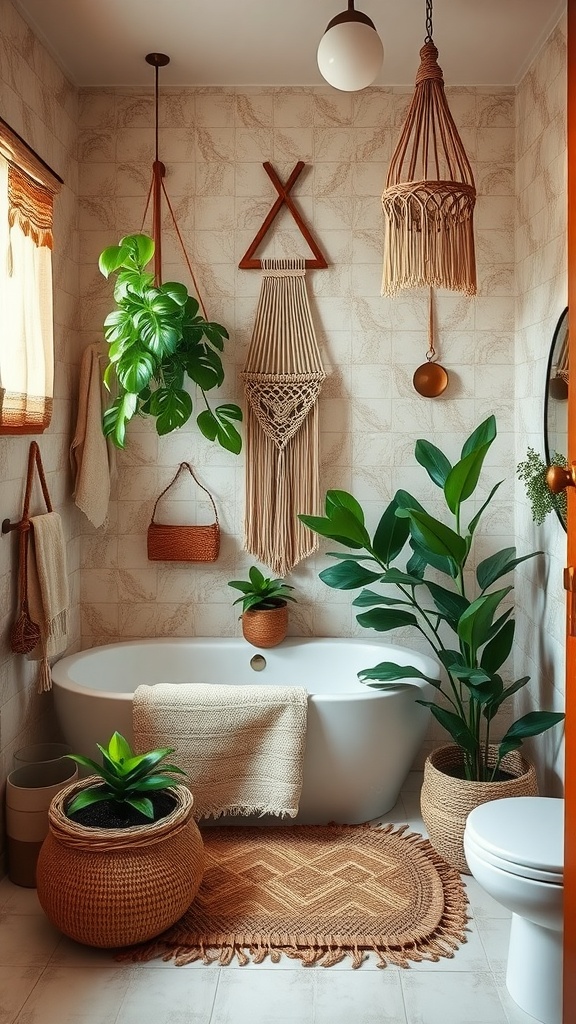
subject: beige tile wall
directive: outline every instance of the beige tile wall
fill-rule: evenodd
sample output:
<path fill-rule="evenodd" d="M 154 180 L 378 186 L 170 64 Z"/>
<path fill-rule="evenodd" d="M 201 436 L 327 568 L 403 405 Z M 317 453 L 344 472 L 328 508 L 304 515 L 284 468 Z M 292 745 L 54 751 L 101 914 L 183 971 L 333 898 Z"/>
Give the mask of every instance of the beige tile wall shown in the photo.
<path fill-rule="evenodd" d="M 68 451 L 73 423 L 78 357 L 77 313 L 78 307 L 77 182 L 76 152 L 78 111 L 77 94 L 8 0 L 0 0 L 0 115 L 60 174 L 65 183 L 55 203 L 54 226 L 54 325 L 55 359 L 54 412 L 50 429 L 38 439 L 54 509 L 61 514 L 67 543 L 67 562 L 72 601 L 70 636 L 71 645 L 80 643 L 79 594 L 79 569 L 80 559 L 79 514 L 72 503 Z M 9 634 L 16 604 L 17 538 L 15 533 L 0 537 L 0 799 L 6 775 L 12 768 L 14 750 L 29 743 L 56 736 L 51 694 L 36 694 L 37 665 L 10 651 Z M 30 437 L 0 437 L 0 518 L 20 519 Z M 33 513 L 44 510 L 35 492 Z M 0 345 L 9 344 L 9 338 L 1 336 Z M 0 855 L 4 842 L 0 835 Z"/>
<path fill-rule="evenodd" d="M 159 148 L 167 167 L 166 185 L 210 316 L 228 326 L 225 398 L 243 402 L 238 373 L 245 361 L 260 285 L 259 272 L 239 270 L 237 265 L 276 196 L 261 163 L 269 159 L 285 181 L 297 160 L 307 162 L 293 194 L 328 258 L 329 270 L 308 272 L 308 287 L 313 316 L 328 377 L 320 398 L 322 488 L 349 488 L 364 505 L 371 528 L 398 487 L 407 488 L 439 512 L 438 492 L 412 457 L 416 438 L 429 437 L 455 460 L 467 435 L 493 411 L 500 429 L 480 491 L 484 498 L 495 480 L 506 479 L 478 535 L 477 558 L 512 541 L 514 454 L 514 92 L 510 89 L 448 89 L 450 104 L 475 171 L 479 193 L 476 217 L 479 293 L 474 299 L 448 292 L 437 295 L 438 352 L 451 377 L 448 390 L 436 401 L 417 396 L 410 382 L 427 349 L 427 295 L 421 292 L 381 298 L 382 236 L 381 191 L 411 91 L 373 88 L 358 95 L 340 93 L 327 88 L 161 90 Z M 109 527 L 95 532 L 86 523 L 82 549 L 82 645 L 147 635 L 235 635 L 240 630 L 227 581 L 245 573 L 252 559 L 242 550 L 244 462 L 208 444 L 192 425 L 159 440 L 148 423 L 131 428 L 127 450 L 119 457 L 119 478 Z M 80 165 L 82 330 L 85 343 L 99 338 L 103 319 L 110 307 L 111 286 L 98 275 L 98 251 L 142 225 L 154 145 L 152 96 L 148 90 L 83 91 L 81 95 Z M 158 564 L 146 561 L 146 532 L 154 499 L 184 458 L 193 461 L 218 502 L 224 533 L 220 560 L 212 566 Z M 318 571 L 329 562 L 321 551 L 291 572 L 299 602 L 291 612 L 291 633 L 319 635 L 367 635 L 356 623 L 350 594 L 329 590 L 318 579 Z M 280 214 L 259 254 L 309 255 L 289 214 Z M 164 278 L 190 280 L 165 216 Z M 390 639 L 419 645 L 419 637 L 403 631 Z M 177 492 L 182 499 L 192 491 L 186 483 Z M 201 502 L 198 511 L 209 518 L 209 509 Z"/>
<path fill-rule="evenodd" d="M 524 459 L 528 445 L 543 454 L 543 409 L 547 361 L 555 325 L 567 302 L 566 241 L 566 23 L 564 18 L 546 43 L 519 86 L 517 93 L 516 184 L 516 293 L 516 403 L 515 426 L 517 459 Z M 524 712 L 538 706 L 564 711 L 565 678 L 564 637 L 565 616 L 562 572 L 566 557 L 566 535 L 555 516 L 550 515 L 542 526 L 534 525 L 523 486 L 518 481 L 516 491 L 515 524 L 519 551 L 544 550 L 537 563 L 527 562 L 518 568 L 516 660 L 518 674 L 531 674 L 530 690 L 519 703 Z M 541 781 L 549 792 L 561 793 L 563 777 L 563 730 L 557 727 L 530 746 L 540 768 Z"/>

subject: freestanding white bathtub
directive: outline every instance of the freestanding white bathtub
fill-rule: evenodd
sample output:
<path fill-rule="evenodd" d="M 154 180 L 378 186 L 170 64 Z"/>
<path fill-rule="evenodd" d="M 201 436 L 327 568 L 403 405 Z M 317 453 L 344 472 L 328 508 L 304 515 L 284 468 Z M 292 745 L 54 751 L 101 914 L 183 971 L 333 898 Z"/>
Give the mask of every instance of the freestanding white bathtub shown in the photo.
<path fill-rule="evenodd" d="M 433 678 L 440 676 L 436 661 L 408 649 L 372 640 L 350 639 L 289 638 L 276 648 L 259 651 L 242 639 L 193 638 L 140 640 L 96 647 L 61 659 L 52 668 L 56 713 L 66 741 L 74 751 L 99 760 L 97 742 L 105 744 L 116 729 L 132 743 L 132 695 L 138 684 L 207 682 L 244 685 L 254 683 L 304 686 L 309 692 L 308 721 L 302 790 L 297 821 L 315 823 L 360 823 L 383 815 L 395 804 L 401 787 L 421 745 L 429 720 L 429 710 L 416 703 L 417 698 L 431 699 L 434 686 L 420 679 L 400 683 L 383 692 L 359 682 L 356 673 L 384 661 L 411 664 Z"/>

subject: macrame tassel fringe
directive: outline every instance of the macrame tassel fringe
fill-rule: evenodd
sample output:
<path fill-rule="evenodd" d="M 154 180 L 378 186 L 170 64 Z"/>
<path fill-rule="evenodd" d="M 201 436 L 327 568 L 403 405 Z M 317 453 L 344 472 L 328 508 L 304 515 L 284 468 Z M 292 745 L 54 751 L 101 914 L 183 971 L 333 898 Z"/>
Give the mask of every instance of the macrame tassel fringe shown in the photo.
<path fill-rule="evenodd" d="M 401 289 L 432 286 L 443 287 L 473 296 L 477 291 L 473 215 L 475 198 L 472 192 L 464 186 L 448 188 L 444 182 L 444 195 L 440 194 L 434 183 L 421 182 L 417 190 L 401 185 L 388 189 L 382 199 L 386 231 L 382 286 L 382 295 L 393 296 Z"/>
<path fill-rule="evenodd" d="M 313 405 L 298 431 L 283 448 L 279 448 L 263 430 L 252 408 L 248 405 L 246 418 L 247 428 L 246 457 L 248 466 L 258 467 L 256 472 L 246 473 L 246 508 L 252 512 L 245 519 L 245 549 L 282 577 L 296 564 L 318 549 L 318 537 L 297 519 L 297 513 L 318 514 L 320 503 L 319 480 L 319 433 L 317 405 Z"/>

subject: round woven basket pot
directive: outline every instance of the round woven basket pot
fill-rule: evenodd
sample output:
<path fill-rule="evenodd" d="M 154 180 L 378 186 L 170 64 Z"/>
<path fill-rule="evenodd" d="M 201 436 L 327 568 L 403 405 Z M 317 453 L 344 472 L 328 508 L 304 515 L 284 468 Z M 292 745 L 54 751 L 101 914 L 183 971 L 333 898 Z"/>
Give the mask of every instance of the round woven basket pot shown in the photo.
<path fill-rule="evenodd" d="M 92 777 L 66 787 L 53 799 L 49 811 L 49 831 L 40 851 L 37 867 L 37 892 L 40 904 L 50 921 L 66 935 L 89 946 L 112 948 L 140 943 L 157 935 L 177 921 L 189 907 L 200 885 L 204 868 L 204 850 L 201 835 L 192 815 L 193 796 L 185 786 L 177 785 L 167 790 L 176 800 L 176 807 L 169 815 L 153 823 L 116 829 L 95 828 L 78 824 L 66 816 L 64 809 L 75 794 L 99 779 Z"/>
<path fill-rule="evenodd" d="M 486 802 L 508 797 L 538 795 L 538 785 L 534 767 L 517 751 L 509 752 L 501 762 L 501 769 L 511 775 L 510 779 L 492 782 L 475 782 L 456 777 L 449 773 L 462 767 L 462 751 L 456 745 L 448 745 L 435 749 L 425 761 L 423 785 L 421 792 L 421 813 L 433 847 L 449 864 L 464 873 L 470 874 L 464 851 L 463 839 L 467 816 L 473 808 Z M 497 757 L 497 746 L 489 750 L 489 763 L 494 765 Z"/>
<path fill-rule="evenodd" d="M 259 648 L 271 648 L 281 643 L 286 637 L 288 626 L 288 611 L 287 602 L 283 601 L 275 607 L 270 609 L 250 609 L 241 615 L 243 637 L 252 645 Z"/>

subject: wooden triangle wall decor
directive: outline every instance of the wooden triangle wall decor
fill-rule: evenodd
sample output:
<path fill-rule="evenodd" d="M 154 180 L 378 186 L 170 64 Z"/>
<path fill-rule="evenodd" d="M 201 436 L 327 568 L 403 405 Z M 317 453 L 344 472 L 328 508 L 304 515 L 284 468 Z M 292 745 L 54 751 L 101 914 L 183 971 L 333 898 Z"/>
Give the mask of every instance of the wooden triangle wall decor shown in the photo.
<path fill-rule="evenodd" d="M 239 263 L 239 269 L 261 269 L 262 261 L 254 255 L 273 222 L 283 205 L 288 208 L 315 258 L 305 260 L 306 269 L 324 269 L 329 266 L 326 259 L 290 195 L 291 190 L 305 165 L 304 161 L 299 161 L 294 168 L 284 186 L 270 162 L 263 162 L 263 166 L 279 195 L 270 210 L 258 232 Z"/>

